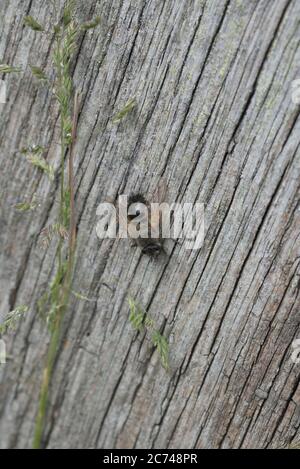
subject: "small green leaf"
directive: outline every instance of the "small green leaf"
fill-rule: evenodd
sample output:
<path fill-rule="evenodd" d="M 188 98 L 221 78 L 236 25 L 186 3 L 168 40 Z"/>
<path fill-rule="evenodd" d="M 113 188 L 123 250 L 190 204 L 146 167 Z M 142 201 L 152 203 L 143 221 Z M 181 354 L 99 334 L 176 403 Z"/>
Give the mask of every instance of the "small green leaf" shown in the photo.
<path fill-rule="evenodd" d="M 43 248 L 48 248 L 54 236 L 58 236 L 60 239 L 64 241 L 68 239 L 69 235 L 68 231 L 67 230 L 63 225 L 59 223 L 55 223 L 46 227 L 40 232 L 39 245 Z"/>
<path fill-rule="evenodd" d="M 54 179 L 54 168 L 43 158 L 42 153 L 46 150 L 42 147 L 38 146 L 32 146 L 34 147 L 26 148 L 21 149 L 21 153 L 25 154 L 28 162 L 30 163 L 41 170 L 45 173 L 46 173 L 50 180 L 53 181 Z"/>
<path fill-rule="evenodd" d="M 91 299 L 79 293 L 72 290 L 72 294 L 77 298 L 84 301 L 93 302 L 97 302 L 97 299 Z"/>
<path fill-rule="evenodd" d="M 131 98 L 125 105 L 124 108 L 123 108 L 113 117 L 112 121 L 114 124 L 118 123 L 135 108 L 137 103 L 136 102 L 135 98 Z"/>
<path fill-rule="evenodd" d="M 9 330 L 14 330 L 17 324 L 18 320 L 20 320 L 28 310 L 29 309 L 26 305 L 21 305 L 16 308 L 7 315 L 7 317 L 1 325 L 0 323 L 0 333 L 3 334 L 7 332 Z"/>
<path fill-rule="evenodd" d="M 146 329 L 146 331 L 149 335 L 153 344 L 156 348 L 159 354 L 162 366 L 167 370 L 169 369 L 169 347 L 167 339 L 156 329 L 155 322 L 149 315 L 138 306 L 133 298 L 129 296 L 128 300 L 130 309 L 129 321 L 130 320 L 132 327 L 140 332 Z"/>
<path fill-rule="evenodd" d="M 19 203 L 15 205 L 15 209 L 20 212 L 24 212 L 32 210 L 32 207 L 30 203 L 28 202 L 23 202 Z"/>
<path fill-rule="evenodd" d="M 44 31 L 43 25 L 42 27 L 33 17 L 29 15 L 24 18 L 24 24 L 32 29 L 32 30 L 42 32 L 40 31 Z"/>
<path fill-rule="evenodd" d="M 32 201 L 27 201 L 19 203 L 15 205 L 15 209 L 20 212 L 25 212 L 34 210 L 37 206 L 37 202 L 35 194 L 34 195 L 31 200 Z"/>
<path fill-rule="evenodd" d="M 81 29 L 85 31 L 96 28 L 100 23 L 101 21 L 100 16 L 97 16 L 95 19 L 89 22 L 84 23 L 81 25 Z"/>
<path fill-rule="evenodd" d="M 20 151 L 22 154 L 26 155 L 33 154 L 38 155 L 36 154 L 41 154 L 46 151 L 46 148 L 39 145 L 31 145 L 33 146 L 26 147 L 22 147 Z"/>
<path fill-rule="evenodd" d="M 146 315 L 145 321 L 143 322 L 145 322 L 145 326 L 146 328 L 151 330 L 155 327 L 155 323 L 153 319 Z"/>
<path fill-rule="evenodd" d="M 131 323 L 133 328 L 140 331 L 143 329 L 143 321 L 145 314 L 142 310 L 138 307 L 137 306 L 132 298 L 129 298 L 128 301 L 129 301 L 130 311 L 129 319 Z"/>
<path fill-rule="evenodd" d="M 159 331 L 154 331 L 152 335 L 152 342 L 155 347 L 156 347 L 161 359 L 162 366 L 167 370 L 169 369 L 169 346 L 167 341 L 165 337 L 160 334 Z"/>
<path fill-rule="evenodd" d="M 42 81 L 47 81 L 48 79 L 48 78 L 42 69 L 38 67 L 34 66 L 30 66 L 33 76 Z"/>
<path fill-rule="evenodd" d="M 73 0 L 67 0 L 65 7 L 64 7 L 62 20 L 65 27 L 69 25 L 71 23 L 73 16 L 75 12 L 76 2 Z"/>
<path fill-rule="evenodd" d="M 0 64 L 0 73 L 6 74 L 15 73 L 20 73 L 21 71 L 21 69 L 16 67 L 10 66 L 6 64 Z"/>
<path fill-rule="evenodd" d="M 63 306 L 61 302 L 61 289 L 64 278 L 67 271 L 67 262 L 65 261 L 61 264 L 61 268 L 57 270 L 54 277 L 50 283 L 49 288 L 42 296 L 38 301 L 38 311 L 40 315 L 46 322 L 49 328 L 53 333 L 53 328 L 55 328 L 55 320 L 57 312 Z"/>

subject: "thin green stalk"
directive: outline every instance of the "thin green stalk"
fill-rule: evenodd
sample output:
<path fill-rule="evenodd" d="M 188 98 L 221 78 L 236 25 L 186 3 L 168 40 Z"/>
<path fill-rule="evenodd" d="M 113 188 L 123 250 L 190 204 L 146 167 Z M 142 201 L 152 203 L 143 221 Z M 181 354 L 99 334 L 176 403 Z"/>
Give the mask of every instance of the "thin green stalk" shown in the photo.
<path fill-rule="evenodd" d="M 62 286 L 58 296 L 58 304 L 54 322 L 51 328 L 51 336 L 47 354 L 46 365 L 43 372 L 43 376 L 40 394 L 38 411 L 35 428 L 33 444 L 33 449 L 37 449 L 41 448 L 42 439 L 45 422 L 48 401 L 49 389 L 52 373 L 60 343 L 64 316 L 68 305 L 69 299 L 71 293 L 72 273 L 69 268 L 68 269 L 64 278 Z"/>
<path fill-rule="evenodd" d="M 75 203 L 75 195 L 74 190 L 75 186 L 74 179 L 74 148 L 76 140 L 77 134 L 77 128 L 79 112 L 79 96 L 77 91 L 75 92 L 74 103 L 73 115 L 72 126 L 72 131 L 70 151 L 69 160 L 69 179 L 70 205 L 70 228 L 69 247 L 69 251 L 70 271 L 74 270 L 73 269 L 74 258 L 76 246 L 76 226 Z"/>
<path fill-rule="evenodd" d="M 49 323 L 51 332 L 50 339 L 40 392 L 39 403 L 34 435 L 33 447 L 36 449 L 41 447 L 45 422 L 50 383 L 61 339 L 64 316 L 68 305 L 71 292 L 76 245 L 76 230 L 74 180 L 74 147 L 76 139 L 79 107 L 78 94 L 73 92 L 73 85 L 70 70 L 70 63 L 76 49 L 76 43 L 79 32 L 92 29 L 99 24 L 99 18 L 82 25 L 77 24 L 74 19 L 76 7 L 76 0 L 66 0 L 64 4 L 63 13 L 59 18 L 58 22 L 54 25 L 55 45 L 53 56 L 53 62 L 56 73 L 55 90 L 55 98 L 59 104 L 60 122 L 60 145 L 61 149 L 60 164 L 61 171 L 60 176 L 60 199 L 57 224 L 59 228 L 59 239 L 56 252 L 57 267 L 55 276 L 50 285 L 49 291 L 44 294 L 39 304 L 43 310 L 47 304 L 49 310 L 46 316 Z M 27 16 L 24 23 L 35 31 L 42 33 L 46 30 L 32 17 Z M 41 81 L 48 81 L 43 70 L 35 66 L 31 67 L 33 75 Z M 68 232 L 69 245 L 66 253 L 64 247 L 65 232 Z M 65 182 L 65 162 L 68 158 L 68 182 Z M 44 162 L 39 160 L 35 163 L 44 170 L 48 170 Z M 50 0 L 53 6 L 58 20 L 58 11 L 54 0 Z"/>
<path fill-rule="evenodd" d="M 51 333 L 50 342 L 47 355 L 46 365 L 44 369 L 39 402 L 39 406 L 34 435 L 33 448 L 37 449 L 41 447 L 43 433 L 45 422 L 50 382 L 60 342 L 62 331 L 63 318 L 68 304 L 70 294 L 73 268 L 73 254 L 67 258 L 67 269 L 64 273 L 63 254 L 63 241 L 60 237 L 57 250 L 58 266 L 58 278 L 62 280 L 62 284 L 54 301 L 54 321 L 51 327 Z M 63 49 L 62 37 L 59 32 L 57 39 L 57 52 L 59 59 L 57 65 L 57 93 L 59 97 L 60 107 L 60 127 L 61 163 L 60 186 L 60 195 L 59 222 L 63 227 L 66 223 L 65 216 L 66 202 L 64 172 L 65 168 L 65 158 L 67 151 L 65 123 L 68 116 L 72 98 L 71 93 L 67 93 L 64 80 L 70 79 L 68 65 L 69 58 L 67 53 Z M 70 227 L 69 240 L 73 237 Z M 74 183 L 73 178 L 69 178 L 69 182 Z M 74 195 L 74 188 L 69 188 Z M 72 161 L 72 173 L 73 171 L 73 159 Z M 71 147 L 74 148 L 74 141 Z M 74 203 L 72 208 L 74 211 Z"/>
<path fill-rule="evenodd" d="M 67 269 L 63 279 L 62 292 L 62 296 L 51 331 L 51 335 L 46 364 L 44 371 L 40 395 L 38 413 L 37 417 L 33 444 L 33 448 L 38 450 L 41 446 L 47 406 L 50 382 L 58 348 L 59 348 L 61 334 L 64 315 L 69 301 L 71 290 L 76 243 L 76 225 L 75 214 L 74 191 L 74 170 L 73 166 L 74 152 L 74 147 L 76 139 L 78 116 L 78 94 L 75 92 L 74 105 L 74 109 L 72 123 L 72 140 L 70 148 L 69 163 L 69 176 L 68 180 L 70 195 L 70 212 L 69 247 L 69 254 L 67 262 Z M 61 261 L 62 253 L 62 243 L 61 239 L 58 246 L 59 268 L 60 275 L 63 268 Z M 65 147 L 62 144 L 62 149 Z M 64 205 L 64 198 L 62 202 Z"/>
<path fill-rule="evenodd" d="M 66 304 L 60 308 L 61 310 L 57 315 L 57 320 L 52 332 L 47 356 L 46 365 L 43 372 L 43 376 L 40 394 L 38 412 L 36 420 L 35 430 L 33 444 L 33 449 L 37 449 L 41 448 L 41 445 L 44 427 L 48 401 L 49 387 L 50 381 L 57 352 L 60 340 L 61 327 L 63 316 L 64 311 Z"/>

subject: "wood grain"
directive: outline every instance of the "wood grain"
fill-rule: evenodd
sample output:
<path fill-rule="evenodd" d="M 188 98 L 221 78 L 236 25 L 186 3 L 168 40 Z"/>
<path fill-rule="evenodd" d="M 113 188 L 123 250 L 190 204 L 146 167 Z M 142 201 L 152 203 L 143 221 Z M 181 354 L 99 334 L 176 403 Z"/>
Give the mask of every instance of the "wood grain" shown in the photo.
<path fill-rule="evenodd" d="M 78 16 L 83 21 L 100 14 L 101 26 L 82 35 L 74 67 L 74 82 L 82 97 L 74 159 L 78 226 L 78 244 L 74 290 L 96 301 L 73 299 L 66 317 L 64 335 L 52 382 L 44 444 L 48 448 L 272 448 L 299 441 L 299 367 L 291 359 L 293 341 L 300 338 L 299 256 L 300 194 L 299 105 L 292 103 L 292 81 L 300 77 L 300 4 L 298 0 L 113 0 L 88 0 L 80 5 Z M 12 359 L 0 367 L 0 448 L 31 447 L 48 332 L 37 314 L 36 303 L 53 275 L 55 244 L 43 251 L 37 245 L 39 232 L 55 220 L 58 197 L 58 176 L 53 184 L 16 151 L 34 143 L 48 147 L 47 159 L 59 172 L 58 111 L 47 88 L 38 86 L 29 74 L 28 64 L 44 67 L 50 74 L 52 37 L 35 33 L 23 27 L 23 16 L 31 14 L 49 29 L 53 14 L 47 0 L 4 0 L 0 23 L 0 55 L 4 62 L 27 70 L 19 76 L 7 75 L 8 103 L 1 104 L 0 131 L 1 156 L 0 311 L 2 317 L 19 304 L 29 304 L 31 313 L 6 342 Z M 153 190 L 162 174 L 169 182 L 170 200 L 205 203 L 205 240 L 201 251 L 187 251 L 180 242 L 167 241 L 168 259 L 162 262 L 152 262 L 126 240 L 98 240 L 95 230 L 98 203 L 123 192 Z M 129 325 L 127 296 L 131 293 L 155 319 L 170 342 L 171 373 L 166 374 L 146 337 L 137 335 Z M 19 215 L 12 206 L 36 192 L 41 204 L 35 212 Z M 119 124 L 114 126 L 111 117 L 133 96 L 138 108 Z"/>

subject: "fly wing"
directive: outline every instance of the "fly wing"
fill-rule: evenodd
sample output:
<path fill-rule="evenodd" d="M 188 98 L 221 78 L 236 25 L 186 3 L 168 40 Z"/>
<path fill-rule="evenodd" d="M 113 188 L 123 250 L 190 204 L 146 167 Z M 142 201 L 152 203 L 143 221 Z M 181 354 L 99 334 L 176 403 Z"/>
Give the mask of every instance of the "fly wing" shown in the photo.
<path fill-rule="evenodd" d="M 167 183 L 166 178 L 161 178 L 156 188 L 153 193 L 151 198 L 151 202 L 156 203 L 161 203 L 165 201 L 167 190 Z"/>
<path fill-rule="evenodd" d="M 160 227 L 161 215 L 160 211 L 157 206 L 156 208 L 152 207 L 151 211 L 150 222 L 151 237 L 156 238 L 160 238 Z M 164 202 L 166 197 L 167 191 L 167 183 L 165 178 L 161 178 L 151 198 L 151 203 L 160 204 Z"/>

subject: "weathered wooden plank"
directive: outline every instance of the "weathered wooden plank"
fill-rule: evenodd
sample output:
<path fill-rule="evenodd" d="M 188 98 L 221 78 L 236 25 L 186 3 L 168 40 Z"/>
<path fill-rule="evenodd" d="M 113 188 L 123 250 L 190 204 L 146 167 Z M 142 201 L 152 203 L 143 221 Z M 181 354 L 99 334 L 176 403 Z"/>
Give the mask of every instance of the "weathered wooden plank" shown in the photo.
<path fill-rule="evenodd" d="M 197 447 L 273 447 L 299 440 L 299 366 L 291 362 L 292 342 L 299 337 L 299 130 L 299 106 L 291 101 L 291 82 L 299 77 L 300 3 L 296 0 L 261 1 L 220 0 L 87 1 L 79 8 L 80 19 L 99 14 L 102 19 L 100 29 L 84 34 L 74 68 L 74 82 L 83 95 L 76 152 L 76 174 L 79 239 L 74 289 L 98 301 L 90 302 L 74 299 L 66 317 L 65 334 L 54 374 L 44 443 L 46 447 L 192 448 Z M 1 234 L 0 311 L 6 313 L 19 304 L 30 304 L 30 315 L 7 344 L 12 360 L 0 368 L 0 447 L 30 447 L 48 335 L 36 312 L 36 304 L 53 273 L 54 245 L 44 252 L 37 245 L 38 233 L 56 217 L 58 180 L 53 185 L 14 151 L 33 143 L 49 147 L 47 158 L 58 168 L 57 110 L 46 88 L 38 88 L 28 74 L 7 78 L 9 99 L 1 108 Z M 125 240 L 100 241 L 95 234 L 97 204 L 108 197 L 134 190 L 151 191 L 163 173 L 169 180 L 169 200 L 205 203 L 206 227 L 204 245 L 200 251 L 187 251 L 181 243 L 167 242 L 168 260 L 153 263 Z M 50 70 L 51 37 L 37 35 L 22 27 L 22 18 L 28 13 L 48 25 L 52 19 L 48 1 L 4 0 L 3 19 L 0 31 L 0 57 L 14 65 L 36 64 Z M 135 335 L 128 322 L 128 293 L 135 297 L 155 319 L 170 339 L 171 373 L 166 374 L 146 337 Z M 25 195 L 36 192 L 42 205 L 31 214 L 17 214 L 11 207 Z M 131 97 L 136 97 L 138 108 L 119 125 L 112 124 L 111 116 Z"/>

